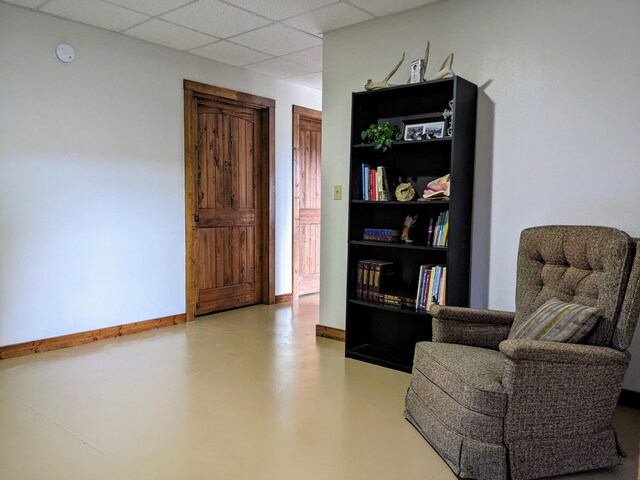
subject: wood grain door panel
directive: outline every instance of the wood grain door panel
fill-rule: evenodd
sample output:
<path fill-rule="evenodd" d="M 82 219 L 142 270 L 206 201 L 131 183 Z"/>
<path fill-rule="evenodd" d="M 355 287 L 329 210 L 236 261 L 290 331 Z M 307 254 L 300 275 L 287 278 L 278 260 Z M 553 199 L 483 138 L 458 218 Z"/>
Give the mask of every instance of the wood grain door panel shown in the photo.
<path fill-rule="evenodd" d="M 294 276 L 294 291 L 299 295 L 318 292 L 320 285 L 320 224 L 321 172 L 320 168 L 321 154 L 321 116 L 320 112 L 294 107 L 294 233 L 296 237 L 294 243 Z"/>
<path fill-rule="evenodd" d="M 196 248 L 197 255 L 196 268 L 197 293 L 196 298 L 196 315 L 257 303 L 261 302 L 261 289 L 260 220 L 256 214 L 260 207 L 257 202 L 260 197 L 260 183 L 255 180 L 260 170 L 254 147 L 259 127 L 259 117 L 254 109 L 207 100 L 200 100 L 198 104 L 198 141 L 197 146 L 196 213 L 197 217 Z"/>

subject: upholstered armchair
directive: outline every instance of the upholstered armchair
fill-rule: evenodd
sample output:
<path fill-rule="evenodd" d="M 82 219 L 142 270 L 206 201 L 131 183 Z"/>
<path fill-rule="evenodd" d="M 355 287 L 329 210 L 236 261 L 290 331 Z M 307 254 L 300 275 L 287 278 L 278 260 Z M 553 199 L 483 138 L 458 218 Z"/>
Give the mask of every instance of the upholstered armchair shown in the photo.
<path fill-rule="evenodd" d="M 432 307 L 433 341 L 416 344 L 411 383 L 407 394 L 405 416 L 457 474 L 461 478 L 522 480 L 614 466 L 621 462 L 612 420 L 630 357 L 628 350 L 640 312 L 640 250 L 638 242 L 619 230 L 603 227 L 549 226 L 526 229 L 521 235 L 518 258 L 516 288 L 516 312 L 510 312 L 443 306 Z M 513 331 L 549 300 L 553 299 L 598 308 L 599 316 L 594 328 L 580 343 L 560 343 L 553 341 L 513 338 Z"/>

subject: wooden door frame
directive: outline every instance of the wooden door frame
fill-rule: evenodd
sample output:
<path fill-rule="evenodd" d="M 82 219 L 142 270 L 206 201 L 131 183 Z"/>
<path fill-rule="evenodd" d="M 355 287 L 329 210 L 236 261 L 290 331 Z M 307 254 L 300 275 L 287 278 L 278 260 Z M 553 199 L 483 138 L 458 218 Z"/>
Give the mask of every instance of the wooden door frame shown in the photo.
<path fill-rule="evenodd" d="M 260 218 L 262 222 L 262 290 L 261 295 L 262 303 L 269 304 L 275 303 L 275 133 L 275 100 L 184 79 L 183 83 L 184 95 L 185 182 L 186 285 L 186 321 L 195 320 L 196 302 L 196 256 L 195 241 L 196 227 L 194 218 L 196 209 L 197 141 L 197 98 L 205 98 L 236 105 L 257 109 L 261 117 L 260 146 L 260 160 L 262 167 L 262 193 Z"/>
<path fill-rule="evenodd" d="M 322 111 L 296 105 L 292 106 L 292 119 L 293 123 L 292 136 L 293 191 L 292 206 L 293 211 L 292 240 L 292 299 L 297 301 L 298 295 L 299 259 L 299 249 L 300 221 L 299 219 L 300 183 L 299 135 L 300 119 L 301 116 L 317 119 L 322 121 Z"/>

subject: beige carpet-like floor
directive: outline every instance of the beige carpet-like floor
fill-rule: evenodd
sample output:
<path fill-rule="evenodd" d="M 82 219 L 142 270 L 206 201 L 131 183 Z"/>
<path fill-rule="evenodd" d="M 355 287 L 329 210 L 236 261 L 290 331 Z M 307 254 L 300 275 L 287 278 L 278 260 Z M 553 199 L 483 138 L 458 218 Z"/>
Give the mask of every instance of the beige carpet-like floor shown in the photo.
<path fill-rule="evenodd" d="M 318 295 L 303 297 L 297 305 L 256 306 L 199 318 L 196 322 L 42 354 L 0 361 L 0 479 L 14 480 L 55 479 L 170 479 L 377 480 L 455 480 L 447 466 L 403 417 L 403 402 L 410 375 L 344 358 L 344 343 L 315 337 L 315 325 L 318 319 Z M 620 439 L 629 454 L 622 467 L 560 478 L 567 479 L 637 479 L 640 412 L 620 407 L 616 419 Z"/>

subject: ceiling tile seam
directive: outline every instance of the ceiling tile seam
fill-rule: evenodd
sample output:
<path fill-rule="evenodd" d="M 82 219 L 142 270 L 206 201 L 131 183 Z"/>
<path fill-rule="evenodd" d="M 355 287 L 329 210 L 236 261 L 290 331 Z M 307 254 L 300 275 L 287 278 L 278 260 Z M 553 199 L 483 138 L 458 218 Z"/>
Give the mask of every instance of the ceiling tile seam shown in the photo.
<path fill-rule="evenodd" d="M 279 58 L 285 55 L 290 55 L 295 53 L 299 53 L 312 48 L 316 48 L 322 45 L 318 45 L 313 47 L 306 47 L 299 50 L 294 51 L 285 53 L 280 55 L 276 55 L 263 51 L 257 49 L 252 47 L 248 47 L 244 45 L 239 44 L 229 39 L 230 37 L 224 40 L 228 42 L 241 47 L 250 49 L 263 54 L 268 55 L 273 58 Z M 286 59 L 282 59 L 294 63 L 299 63 L 294 61 Z M 266 61 L 265 59 L 260 61 Z M 259 63 L 258 61 L 253 63 Z M 251 65 L 250 63 L 246 65 Z M 307 65 L 299 64 L 305 66 Z"/>
<path fill-rule="evenodd" d="M 87 27 L 97 28 L 111 33 L 119 34 L 121 32 L 97 25 L 72 19 L 68 17 L 60 16 L 61 15 L 39 10 L 29 9 L 27 10 L 35 11 L 38 13 L 52 17 L 75 23 Z M 19 8 L 23 8 L 25 7 L 17 6 Z M 0 3 L 5 3 L 4 1 Z"/>
<path fill-rule="evenodd" d="M 33 8 L 33 10 L 38 10 L 42 8 L 53 1 L 54 0 L 45 0 L 42 4 L 37 7 Z"/>
<path fill-rule="evenodd" d="M 268 61 L 275 59 L 279 59 L 285 62 L 304 67 L 314 71 L 308 74 L 318 73 L 320 71 L 315 71 L 315 69 L 306 65 L 290 60 L 286 59 L 281 56 L 272 56 L 274 57 L 268 59 L 262 60 L 244 65 L 243 67 L 249 66 Z"/>
<path fill-rule="evenodd" d="M 192 0 L 180 6 L 176 7 L 155 15 L 151 15 L 147 13 L 125 6 L 114 3 L 108 0 L 102 0 L 102 2 L 137 13 L 149 16 L 151 19 L 160 17 L 161 15 L 165 15 L 174 11 L 182 8 L 194 3 L 196 3 L 200 0 Z M 47 0 L 52 1 L 54 0 Z"/>
<path fill-rule="evenodd" d="M 379 16 L 374 14 L 375 13 L 370 12 L 363 8 L 350 2 L 349 0 L 345 0 L 345 4 L 346 3 L 355 8 L 361 11 L 370 15 L 374 18 L 380 18 Z M 361 23 L 363 22 L 359 22 L 357 23 Z"/>
<path fill-rule="evenodd" d="M 312 10 L 308 10 L 301 14 L 279 20 L 274 20 L 258 13 L 238 6 L 230 3 L 224 0 L 217 0 L 226 4 L 262 18 L 269 21 L 270 23 L 266 25 L 250 30 L 237 34 L 227 37 L 224 39 L 231 38 L 248 33 L 257 30 L 261 28 L 265 28 L 272 24 L 277 23 L 281 25 L 315 37 L 321 39 L 323 38 L 292 26 L 283 23 L 282 20 L 287 20 L 291 18 L 318 10 L 326 7 L 320 7 Z M 340 0 L 326 6 L 334 5 L 338 3 L 344 3 Z"/>
<path fill-rule="evenodd" d="M 209 37 L 215 40 L 209 43 L 215 43 L 222 40 L 222 38 L 197 30 L 193 28 L 178 24 L 160 17 L 159 16 L 151 17 L 144 21 L 120 31 L 117 33 L 122 33 L 126 34 L 127 30 L 137 27 L 149 21 L 154 19 L 159 20 L 172 25 Z"/>
<path fill-rule="evenodd" d="M 282 23 L 283 20 L 287 20 L 298 16 L 314 12 L 323 8 L 327 8 L 327 7 L 335 5 L 339 3 L 344 3 L 344 0 L 338 0 L 331 3 L 327 5 L 307 10 L 300 14 L 294 15 L 277 20 L 272 19 L 261 14 L 257 12 L 250 10 L 244 8 L 231 3 L 225 0 L 217 0 L 226 4 L 245 11 L 252 14 L 268 20 L 271 22 Z M 303 33 L 308 33 L 307 31 Z"/>

